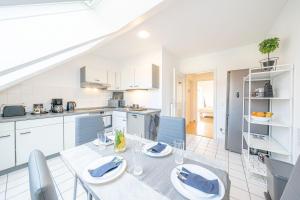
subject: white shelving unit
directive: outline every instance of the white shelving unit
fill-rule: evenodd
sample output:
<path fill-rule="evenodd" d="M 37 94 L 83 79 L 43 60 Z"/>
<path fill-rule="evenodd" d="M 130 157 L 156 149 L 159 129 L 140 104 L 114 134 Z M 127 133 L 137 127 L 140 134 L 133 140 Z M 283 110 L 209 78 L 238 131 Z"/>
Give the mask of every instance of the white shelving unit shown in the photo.
<path fill-rule="evenodd" d="M 243 88 L 243 111 L 244 115 L 243 124 L 243 139 L 242 143 L 243 151 L 243 158 L 245 161 L 248 171 L 259 175 L 266 176 L 266 165 L 258 159 L 258 155 L 255 155 L 254 151 L 265 151 L 268 155 L 274 159 L 282 160 L 288 162 L 292 162 L 293 130 L 293 84 L 294 70 L 292 65 L 279 65 L 269 71 L 262 71 L 261 68 L 255 68 L 249 69 L 249 73 L 248 76 L 244 77 Z M 269 81 L 273 87 L 273 97 L 253 97 L 252 94 L 258 85 L 264 84 Z M 266 122 L 257 121 L 251 118 L 251 112 L 260 112 L 258 111 L 266 112 L 266 111 L 275 113 L 270 121 Z M 255 110 L 257 104 L 261 105 L 262 101 L 267 106 L 266 110 Z M 256 130 L 265 130 L 261 132 Z M 255 133 L 252 129 L 256 129 Z"/>

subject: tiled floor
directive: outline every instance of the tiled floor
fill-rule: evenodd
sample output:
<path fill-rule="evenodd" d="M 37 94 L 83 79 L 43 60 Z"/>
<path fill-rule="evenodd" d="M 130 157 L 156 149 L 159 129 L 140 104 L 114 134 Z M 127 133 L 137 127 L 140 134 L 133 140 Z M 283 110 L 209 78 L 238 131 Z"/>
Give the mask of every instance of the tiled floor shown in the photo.
<path fill-rule="evenodd" d="M 217 160 L 223 164 L 228 172 L 232 183 L 231 190 L 230 199 L 235 200 L 263 200 L 263 193 L 266 189 L 266 185 L 264 179 L 261 177 L 252 175 L 246 172 L 241 156 L 238 154 L 229 152 L 224 149 L 224 141 L 222 138 L 218 140 L 214 140 L 199 136 L 189 135 L 187 137 L 187 149 L 191 150 L 208 158 L 211 159 Z M 4 199 L 11 200 L 25 200 L 30 199 L 28 179 L 28 172 L 27 168 L 19 170 L 2 176 L 0 176 L 0 200 Z M 74 182 L 73 175 L 63 162 L 60 157 L 56 157 L 47 161 L 52 174 L 61 199 L 68 200 L 72 199 Z M 80 185 L 78 185 L 78 191 L 77 196 L 79 200 L 87 199 L 84 191 Z"/>

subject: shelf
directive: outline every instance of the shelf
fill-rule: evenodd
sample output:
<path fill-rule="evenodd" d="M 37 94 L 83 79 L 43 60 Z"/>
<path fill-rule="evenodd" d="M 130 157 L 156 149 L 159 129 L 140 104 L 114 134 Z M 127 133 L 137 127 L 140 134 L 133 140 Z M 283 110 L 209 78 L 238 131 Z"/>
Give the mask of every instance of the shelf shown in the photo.
<path fill-rule="evenodd" d="M 286 97 L 250 97 L 250 100 L 290 100 L 290 98 Z M 245 99 L 249 99 L 249 97 L 244 97 Z"/>
<path fill-rule="evenodd" d="M 275 119 L 273 119 L 267 122 L 263 122 L 250 119 L 250 120 L 249 122 L 248 115 L 244 115 L 244 119 L 249 123 L 254 124 L 265 125 L 272 126 L 283 127 L 290 128 L 290 125 L 284 122 L 278 121 Z"/>
<path fill-rule="evenodd" d="M 248 146 L 252 148 L 268 151 L 273 152 L 279 154 L 286 155 L 290 155 L 290 154 L 284 147 L 271 137 L 266 135 L 263 139 L 253 137 L 257 134 L 250 133 L 248 141 L 248 133 L 244 131 L 243 135 Z"/>
<path fill-rule="evenodd" d="M 257 174 L 263 176 L 267 176 L 267 168 L 265 164 L 258 160 L 258 156 L 249 154 L 249 160 L 248 158 L 248 154 L 247 150 L 243 150 L 243 158 L 246 163 L 246 167 L 249 172 Z"/>
<path fill-rule="evenodd" d="M 283 69 L 279 70 L 269 71 L 257 72 L 251 73 L 251 81 L 264 81 L 269 80 L 277 76 L 284 74 L 291 71 L 289 70 L 291 69 Z M 249 81 L 249 76 L 250 75 L 246 76 L 245 81 Z"/>

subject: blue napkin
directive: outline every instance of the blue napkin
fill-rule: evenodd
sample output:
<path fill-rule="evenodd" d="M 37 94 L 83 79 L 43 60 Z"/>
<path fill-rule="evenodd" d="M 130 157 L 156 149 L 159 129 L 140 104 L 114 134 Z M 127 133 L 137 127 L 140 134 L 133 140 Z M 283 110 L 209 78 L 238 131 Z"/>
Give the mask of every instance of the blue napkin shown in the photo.
<path fill-rule="evenodd" d="M 149 151 L 151 151 L 153 153 L 159 153 L 165 149 L 167 145 L 165 144 L 163 144 L 159 142 L 154 146 L 149 149 Z"/>
<path fill-rule="evenodd" d="M 191 172 L 185 168 L 182 168 L 182 172 L 179 173 L 185 178 L 178 176 L 179 180 L 180 180 L 184 183 L 194 188 L 206 193 L 211 194 L 219 194 L 219 184 L 217 179 L 213 180 L 208 180 L 201 176 L 197 174 Z"/>
<path fill-rule="evenodd" d="M 113 160 L 107 163 L 102 165 L 97 168 L 92 170 L 88 170 L 91 176 L 94 177 L 101 177 L 105 174 L 117 168 L 122 162 L 122 160 L 119 160 L 116 156 Z"/>

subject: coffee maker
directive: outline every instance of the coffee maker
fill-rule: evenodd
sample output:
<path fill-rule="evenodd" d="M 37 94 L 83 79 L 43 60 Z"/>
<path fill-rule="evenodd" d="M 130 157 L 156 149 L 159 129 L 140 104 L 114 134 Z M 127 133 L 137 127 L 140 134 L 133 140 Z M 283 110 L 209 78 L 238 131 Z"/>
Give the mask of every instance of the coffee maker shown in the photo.
<path fill-rule="evenodd" d="M 52 99 L 51 104 L 51 112 L 56 113 L 62 113 L 64 111 L 63 106 L 63 99 Z"/>

